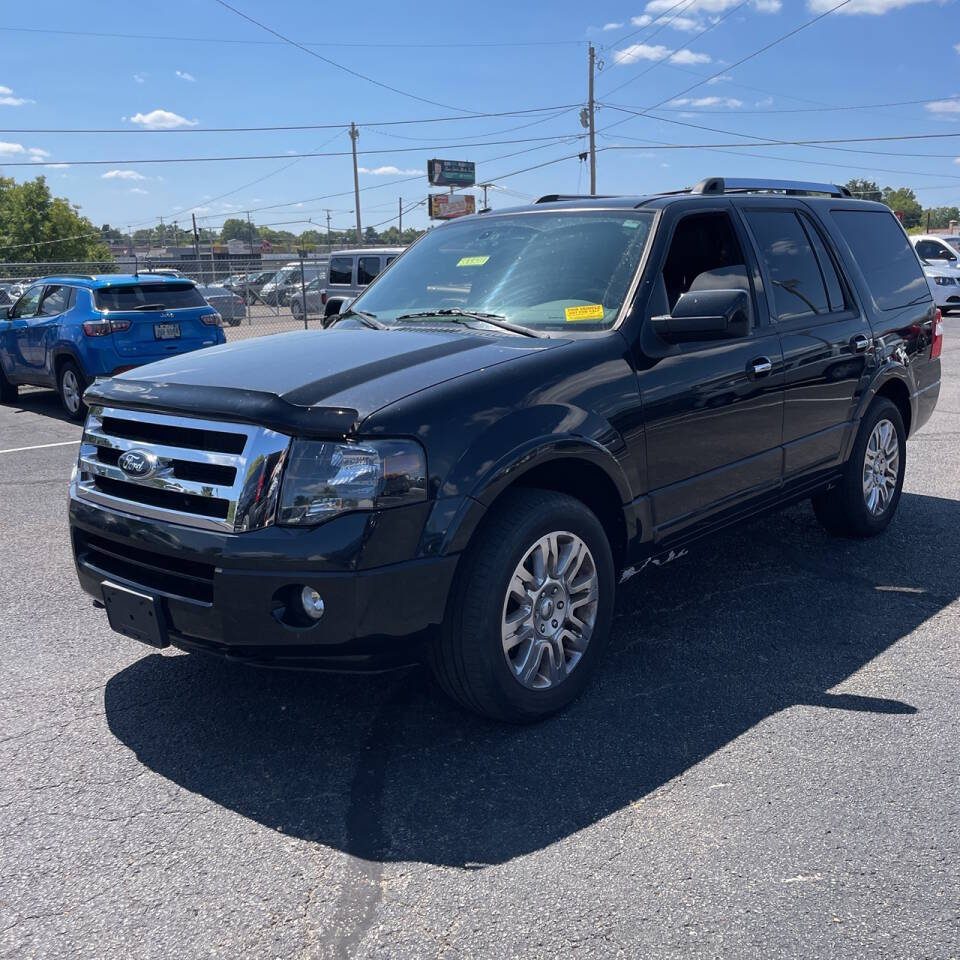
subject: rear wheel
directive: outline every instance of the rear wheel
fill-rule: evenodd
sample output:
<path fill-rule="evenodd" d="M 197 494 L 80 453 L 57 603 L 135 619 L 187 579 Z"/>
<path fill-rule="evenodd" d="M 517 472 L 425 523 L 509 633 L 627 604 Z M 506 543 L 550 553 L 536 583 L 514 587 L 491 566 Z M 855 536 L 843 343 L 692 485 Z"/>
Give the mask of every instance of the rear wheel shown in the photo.
<path fill-rule="evenodd" d="M 86 387 L 86 380 L 75 362 L 67 359 L 60 367 L 57 380 L 58 392 L 64 409 L 70 420 L 79 421 L 85 418 L 87 409 L 82 399 L 83 392 Z"/>
<path fill-rule="evenodd" d="M 812 501 L 816 516 L 826 529 L 837 535 L 859 537 L 873 536 L 883 531 L 891 521 L 898 507 L 905 469 L 906 433 L 900 411 L 893 402 L 885 398 L 877 398 L 871 405 L 862 421 L 851 456 L 845 467 L 842 479 L 836 486 L 814 496 Z"/>
<path fill-rule="evenodd" d="M 8 380 L 3 372 L 2 368 L 0 368 L 0 403 L 12 403 L 16 400 L 18 393 L 18 385 L 12 383 Z"/>
<path fill-rule="evenodd" d="M 431 668 L 443 689 L 463 705 L 489 718 L 514 722 L 534 722 L 566 706 L 582 692 L 590 680 L 608 638 L 614 597 L 614 566 L 609 542 L 597 517 L 578 500 L 562 494 L 538 490 L 516 490 L 498 504 L 462 560 L 441 632 L 430 651 Z"/>

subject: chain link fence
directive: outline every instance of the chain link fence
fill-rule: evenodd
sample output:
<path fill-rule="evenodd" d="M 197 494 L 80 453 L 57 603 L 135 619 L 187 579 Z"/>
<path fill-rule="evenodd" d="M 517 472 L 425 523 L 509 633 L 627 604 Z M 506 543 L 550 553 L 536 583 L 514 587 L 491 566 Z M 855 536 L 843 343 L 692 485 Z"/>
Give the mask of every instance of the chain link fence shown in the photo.
<path fill-rule="evenodd" d="M 295 255 L 270 258 L 226 256 L 122 258 L 113 261 L 75 262 L 0 263 L 0 310 L 10 306 L 35 282 L 46 277 L 137 273 L 142 277 L 154 273 L 181 276 L 196 282 L 204 295 L 223 317 L 227 340 L 234 340 L 300 329 L 320 329 L 327 312 L 319 292 L 326 283 L 327 254 Z"/>

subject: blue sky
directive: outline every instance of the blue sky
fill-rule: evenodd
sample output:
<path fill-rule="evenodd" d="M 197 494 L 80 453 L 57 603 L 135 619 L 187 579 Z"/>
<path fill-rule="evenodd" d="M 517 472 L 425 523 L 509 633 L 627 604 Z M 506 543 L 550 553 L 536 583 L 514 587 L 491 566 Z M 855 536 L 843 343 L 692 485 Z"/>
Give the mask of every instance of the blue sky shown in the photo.
<path fill-rule="evenodd" d="M 960 1 L 858 0 L 739 67 L 736 61 L 830 7 L 838 0 L 722 0 L 525 4 L 505 0 L 437 6 L 374 2 L 356 6 L 287 0 L 230 0 L 234 7 L 340 65 L 332 65 L 278 39 L 213 0 L 166 0 L 159 17 L 150 3 L 36 1 L 6 6 L 0 28 L 0 170 L 21 180 L 42 172 L 93 221 L 125 228 L 196 216 L 207 226 L 249 209 L 260 224 L 307 220 L 344 228 L 354 223 L 350 156 L 195 163 L 145 163 L 154 158 L 350 151 L 345 129 L 218 134 L 199 132 L 208 127 L 359 123 L 363 225 L 381 224 L 427 195 L 426 162 L 432 155 L 477 161 L 478 179 L 497 182 L 490 205 L 508 207 L 540 193 L 587 191 L 588 171 L 573 155 L 586 149 L 577 113 L 586 96 L 587 42 L 594 42 L 603 65 L 596 82 L 598 101 L 638 111 L 659 104 L 655 117 L 637 117 L 603 105 L 598 114 L 598 191 L 636 193 L 684 186 L 711 174 L 844 181 L 853 175 L 916 188 L 924 205 L 960 205 L 960 138 L 841 145 L 842 149 L 789 146 L 749 148 L 749 138 L 818 139 L 960 133 L 960 71 Z M 535 114 L 385 126 L 387 122 L 550 107 L 557 110 Z M 738 152 L 655 149 L 653 145 L 742 142 Z M 62 128 L 116 128 L 141 132 L 86 135 L 19 131 Z M 196 41 L 88 36 L 92 33 L 204 38 Z M 343 66 L 414 95 L 407 97 L 352 76 Z M 930 103 L 852 110 L 828 108 L 909 101 Z M 426 225 L 422 205 L 405 214 L 405 225 Z M 109 160 L 104 166 L 76 165 L 81 160 Z M 163 127 L 191 132 L 142 132 Z M 310 225 L 289 223 L 296 233 Z"/>

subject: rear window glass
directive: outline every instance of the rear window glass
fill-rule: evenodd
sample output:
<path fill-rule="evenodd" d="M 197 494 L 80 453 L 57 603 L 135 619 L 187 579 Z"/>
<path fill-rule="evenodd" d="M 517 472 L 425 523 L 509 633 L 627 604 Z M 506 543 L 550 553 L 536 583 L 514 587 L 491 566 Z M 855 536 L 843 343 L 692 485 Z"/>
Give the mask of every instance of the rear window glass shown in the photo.
<path fill-rule="evenodd" d="M 832 215 L 853 253 L 871 291 L 874 301 L 881 310 L 892 310 L 931 298 L 929 289 L 915 252 L 893 214 L 877 211 L 834 210 Z"/>
<path fill-rule="evenodd" d="M 329 282 L 332 284 L 350 284 L 352 281 L 353 263 L 353 257 L 332 257 L 329 264 Z"/>
<path fill-rule="evenodd" d="M 102 310 L 162 309 L 168 310 L 201 306 L 206 305 L 203 296 L 193 283 L 140 284 L 97 289 L 94 294 L 97 307 Z"/>

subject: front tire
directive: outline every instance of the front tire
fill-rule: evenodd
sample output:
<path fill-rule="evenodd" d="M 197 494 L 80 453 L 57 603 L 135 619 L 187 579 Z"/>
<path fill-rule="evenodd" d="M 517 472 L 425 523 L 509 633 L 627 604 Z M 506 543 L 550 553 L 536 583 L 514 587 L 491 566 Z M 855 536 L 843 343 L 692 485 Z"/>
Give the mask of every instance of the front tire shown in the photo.
<path fill-rule="evenodd" d="M 86 416 L 87 410 L 82 398 L 87 382 L 76 363 L 71 360 L 67 360 L 61 365 L 57 379 L 57 386 L 63 409 L 70 420 L 77 422 L 84 420 Z"/>
<path fill-rule="evenodd" d="M 614 565 L 609 541 L 599 520 L 583 503 L 567 495 L 536 489 L 519 489 L 508 494 L 492 510 L 460 564 L 440 634 L 430 648 L 430 665 L 443 690 L 464 706 L 490 719 L 519 723 L 535 722 L 569 705 L 588 684 L 607 643 L 611 623 L 615 585 Z"/>
<path fill-rule="evenodd" d="M 861 423 L 850 459 L 845 466 L 842 480 L 834 487 L 816 494 L 812 499 L 815 514 L 823 526 L 834 535 L 861 538 L 874 536 L 884 531 L 895 515 L 900 499 L 906 463 L 906 432 L 899 409 L 890 399 L 878 398 L 873 401 Z"/>

